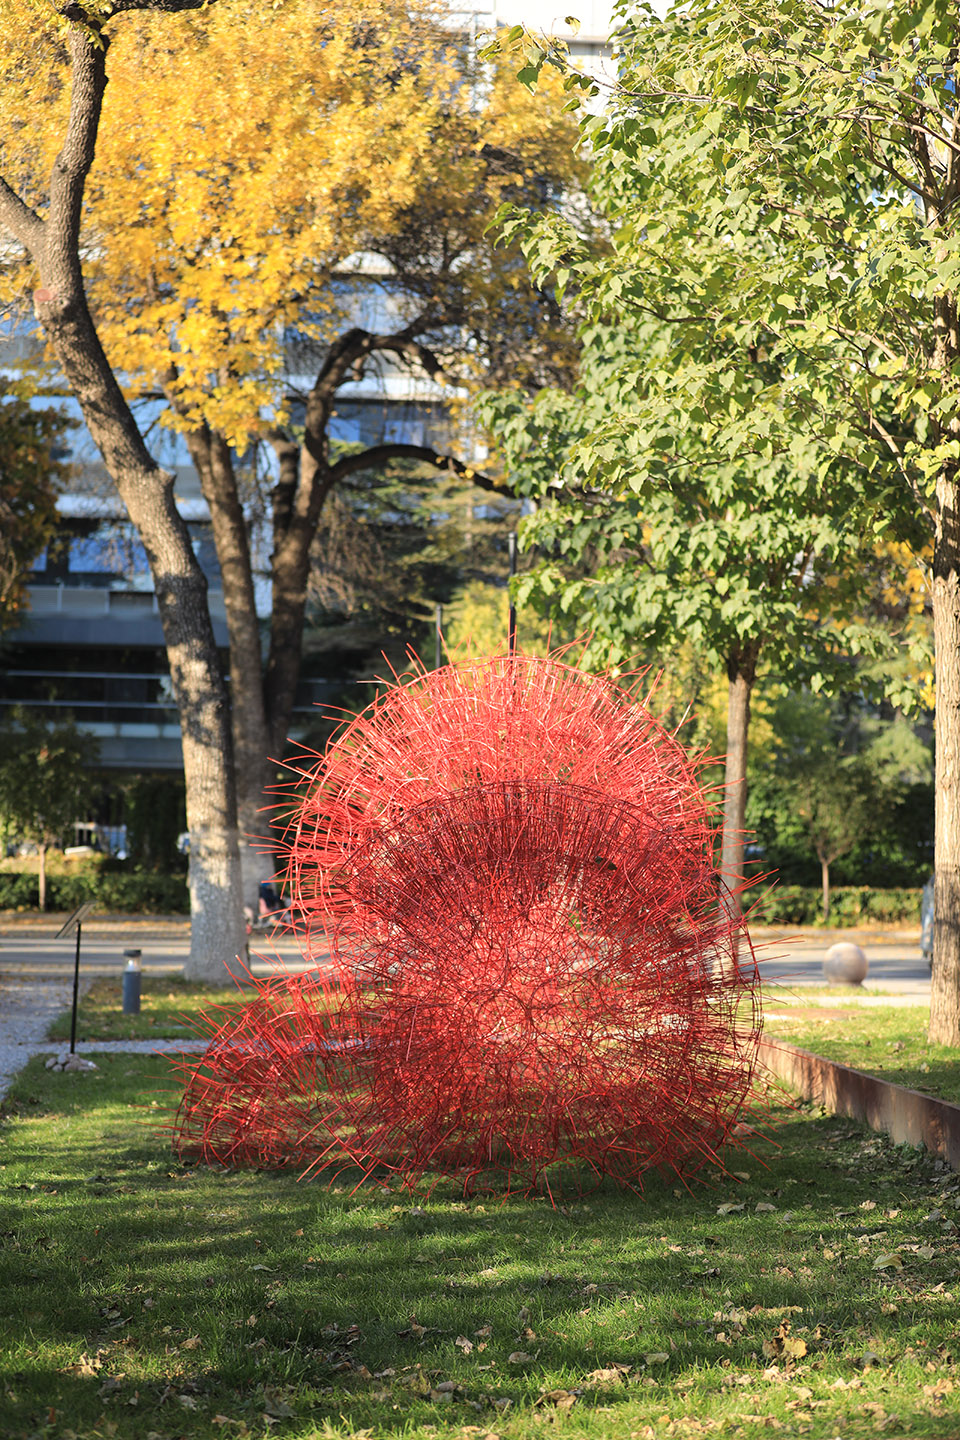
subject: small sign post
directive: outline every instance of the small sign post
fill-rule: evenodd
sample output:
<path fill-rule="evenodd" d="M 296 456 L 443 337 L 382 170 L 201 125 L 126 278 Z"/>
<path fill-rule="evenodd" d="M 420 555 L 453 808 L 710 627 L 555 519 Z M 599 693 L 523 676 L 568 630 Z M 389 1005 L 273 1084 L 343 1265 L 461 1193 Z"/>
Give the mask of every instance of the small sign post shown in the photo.
<path fill-rule="evenodd" d="M 84 919 L 93 907 L 93 901 L 81 905 L 70 915 L 54 938 L 58 939 L 67 937 L 72 931 L 76 931 L 75 961 L 72 1004 L 70 1053 L 75 1054 L 78 1001 L 79 971 L 82 923 Z"/>
<path fill-rule="evenodd" d="M 515 655 L 517 643 L 517 613 L 515 604 L 511 593 L 509 598 L 508 621 L 508 654 L 511 658 Z M 517 575 L 517 533 L 512 531 L 508 536 L 509 576 L 511 580 Z"/>

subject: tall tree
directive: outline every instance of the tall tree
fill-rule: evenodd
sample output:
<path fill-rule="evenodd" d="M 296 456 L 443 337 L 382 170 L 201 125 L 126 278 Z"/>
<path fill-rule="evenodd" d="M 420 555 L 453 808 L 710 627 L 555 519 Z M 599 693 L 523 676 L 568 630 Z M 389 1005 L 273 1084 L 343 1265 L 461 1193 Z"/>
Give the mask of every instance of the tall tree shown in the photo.
<path fill-rule="evenodd" d="M 736 350 L 712 363 L 688 364 L 677 383 L 658 386 L 659 425 L 666 431 L 702 418 L 702 433 L 724 452 L 788 453 L 797 435 L 817 440 L 826 467 L 839 455 L 860 466 L 867 485 L 901 491 L 934 533 L 932 596 L 936 660 L 936 930 L 930 1027 L 931 1040 L 960 1044 L 960 487 L 960 205 L 960 115 L 956 99 L 960 14 L 952 0 L 877 0 L 861 5 L 824 7 L 815 0 L 743 0 L 733 8 L 708 0 L 693 0 L 660 19 L 646 5 L 624 4 L 619 92 L 609 115 L 584 122 L 594 147 L 614 166 L 639 166 L 655 181 L 629 223 L 634 244 L 624 264 L 602 282 L 643 307 L 651 259 L 687 232 L 708 227 L 737 263 L 726 289 L 712 290 L 713 269 L 701 275 L 695 247 L 677 273 L 676 318 L 686 317 L 695 347 L 698 325 L 737 342 L 740 354 L 763 351 L 777 360 L 775 379 L 743 397 L 727 394 Z M 524 77 L 535 80 L 539 64 L 566 60 L 547 45 L 525 60 Z"/>
<path fill-rule="evenodd" d="M 871 555 L 874 506 L 866 503 L 856 470 L 838 461 L 824 474 L 818 473 L 816 446 L 793 445 L 791 456 L 724 455 L 702 440 L 693 416 L 684 431 L 644 437 L 642 416 L 650 402 L 647 377 L 681 369 L 687 334 L 679 340 L 668 322 L 633 312 L 627 300 L 616 319 L 587 326 L 583 339 L 580 385 L 570 395 L 544 390 L 531 405 L 515 392 L 489 393 L 479 407 L 519 490 L 537 502 L 522 531 L 524 546 L 538 545 L 546 557 L 517 587 L 517 597 L 553 614 L 572 613 L 593 634 L 584 658 L 605 664 L 629 662 L 639 654 L 675 652 L 684 645 L 728 677 L 724 806 L 720 870 L 732 897 L 742 881 L 751 700 L 761 658 L 778 678 L 822 688 L 850 677 L 853 657 L 887 657 L 897 645 L 889 630 L 864 618 L 863 554 Z M 606 256 L 589 260 L 592 275 L 621 263 L 616 243 Z M 617 444 L 615 468 L 602 458 L 612 434 L 623 436 L 630 426 L 629 444 Z M 752 389 L 758 362 L 737 372 L 737 383 Z M 648 444 L 655 445 L 656 481 L 649 474 Z M 615 203 L 606 211 L 613 229 L 621 217 Z"/>
<path fill-rule="evenodd" d="M 190 835 L 191 951 L 187 970 L 196 977 L 220 978 L 246 944 L 240 903 L 236 808 L 227 701 L 206 600 L 206 581 L 192 549 L 187 528 L 173 501 L 173 474 L 160 468 L 146 447 L 105 353 L 87 304 L 81 257 L 81 221 L 85 186 L 93 160 L 107 77 L 106 62 L 110 40 L 102 22 L 113 12 L 107 7 L 72 4 L 55 7 L 56 29 L 44 37 L 44 44 L 65 47 L 69 76 L 69 106 L 58 136 L 59 149 L 48 169 L 20 194 L 24 162 L 0 179 L 0 221 L 22 246 L 38 280 L 34 293 L 35 312 L 147 551 L 159 602 L 174 690 L 180 713 Z M 170 12 L 194 8 L 203 0 L 161 0 L 157 7 Z M 119 0 L 114 10 L 148 9 L 148 0 Z M 25 132 L 37 162 L 35 132 Z M 23 15 L 4 15 L 16 28 Z"/>
<path fill-rule="evenodd" d="M 299 673 L 312 544 L 327 497 L 342 481 L 401 456 L 473 480 L 470 456 L 456 453 L 456 426 L 444 445 L 385 442 L 347 451 L 335 444 L 338 399 L 345 387 L 388 366 L 432 387 L 438 402 L 462 396 L 480 373 L 515 373 L 537 382 L 561 374 L 569 348 L 559 307 L 534 292 L 519 255 L 495 258 L 485 228 L 492 209 L 506 196 L 553 201 L 577 178 L 572 127 L 558 91 L 546 117 L 504 71 L 479 76 L 429 8 L 376 0 L 337 14 L 307 0 L 264 6 L 255 55 L 249 44 L 250 6 L 223 0 L 195 15 L 127 17 L 112 36 L 110 89 L 84 214 L 90 299 L 109 356 L 131 394 L 163 399 L 162 421 L 184 436 L 208 501 L 224 587 L 230 645 L 232 718 L 241 834 L 261 833 L 268 755 L 283 755 Z M 263 665 L 251 557 L 250 519 L 236 456 L 258 444 L 270 444 L 276 457 L 263 520 L 272 540 L 270 645 Z M 53 74 L 19 91 L 36 116 L 55 115 L 61 102 Z M 248 849 L 250 883 L 265 862 Z"/>
<path fill-rule="evenodd" d="M 95 739 L 78 731 L 72 719 L 48 725 L 38 713 L 19 709 L 6 719 L 0 731 L 0 810 L 9 829 L 22 840 L 36 844 L 39 856 L 39 910 L 46 909 L 46 856 L 51 845 L 61 844 L 74 820 L 87 817 L 82 813 L 92 788 L 91 764 L 95 763 L 98 748 Z"/>

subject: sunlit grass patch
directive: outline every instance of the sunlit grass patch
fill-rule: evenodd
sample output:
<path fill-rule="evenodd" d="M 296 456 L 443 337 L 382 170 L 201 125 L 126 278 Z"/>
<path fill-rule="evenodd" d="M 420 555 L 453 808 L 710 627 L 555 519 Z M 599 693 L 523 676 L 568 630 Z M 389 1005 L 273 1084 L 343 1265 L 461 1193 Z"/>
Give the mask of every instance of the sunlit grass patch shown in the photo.
<path fill-rule="evenodd" d="M 836 1010 L 826 1009 L 820 1014 L 811 1008 L 795 1015 L 785 1007 L 767 1018 L 764 1031 L 768 1039 L 779 1038 L 827 1058 L 902 1085 L 917 1089 L 960 1104 L 960 1049 L 927 1042 L 928 1006 L 843 1008 L 839 1001 Z"/>
<path fill-rule="evenodd" d="M 0 1375 L 0 1434 L 101 1436 L 326 1435 L 522 1436 L 547 1427 L 582 1436 L 810 1435 L 951 1435 L 960 1374 L 952 1353 L 960 1263 L 958 1178 L 915 1151 L 900 1151 L 854 1125 L 799 1109 L 779 1111 L 774 1139 L 730 1160 L 733 1178 L 713 1172 L 690 1194 L 674 1180 L 650 1179 L 643 1199 L 608 1188 L 558 1203 L 463 1196 L 450 1181 L 412 1194 L 382 1180 L 354 1192 L 356 1176 L 300 1185 L 294 1175 L 193 1169 L 174 1163 L 161 1129 L 176 1099 L 163 1061 L 116 1055 L 88 1075 L 52 1075 L 36 1061 L 19 1080 L 0 1137 Z"/>

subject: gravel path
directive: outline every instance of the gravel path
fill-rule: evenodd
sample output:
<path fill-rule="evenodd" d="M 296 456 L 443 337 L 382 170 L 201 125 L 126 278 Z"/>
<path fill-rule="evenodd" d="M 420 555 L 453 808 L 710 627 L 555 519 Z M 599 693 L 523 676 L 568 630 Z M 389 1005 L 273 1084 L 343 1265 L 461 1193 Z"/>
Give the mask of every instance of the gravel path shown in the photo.
<path fill-rule="evenodd" d="M 68 1042 L 50 1040 L 46 1038 L 50 1024 L 70 1006 L 72 997 L 72 982 L 21 980 L 4 977 L 0 990 L 0 1100 L 5 1095 L 14 1077 L 35 1054 L 59 1054 L 69 1049 Z M 207 1042 L 187 1040 L 129 1040 L 106 1042 L 78 1042 L 76 1048 L 79 1054 L 112 1053 L 203 1052 Z M 89 987 L 91 979 L 81 980 L 81 994 Z"/>

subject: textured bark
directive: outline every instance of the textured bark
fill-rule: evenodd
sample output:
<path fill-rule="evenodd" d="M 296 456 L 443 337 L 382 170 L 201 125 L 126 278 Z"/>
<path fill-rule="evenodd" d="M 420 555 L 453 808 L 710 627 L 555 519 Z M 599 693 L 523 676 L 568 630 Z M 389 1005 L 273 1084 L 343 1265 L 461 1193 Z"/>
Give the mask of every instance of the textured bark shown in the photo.
<path fill-rule="evenodd" d="M 822 890 L 822 917 L 825 924 L 829 921 L 830 902 L 830 891 L 829 862 L 820 856 L 821 866 Z"/>
<path fill-rule="evenodd" d="M 936 724 L 934 942 L 929 1033 L 930 1042 L 960 1046 L 960 515 L 960 485 L 956 471 L 939 476 L 937 489 L 939 506 L 933 572 L 933 614 L 936 663 Z"/>
<path fill-rule="evenodd" d="M 72 71 L 71 104 L 65 143 L 52 168 L 48 217 L 42 221 L 4 184 L 0 184 L 0 218 L 27 248 L 41 275 L 34 306 L 106 466 L 143 541 L 153 575 L 181 725 L 190 840 L 191 950 L 186 972 L 193 977 L 227 983 L 235 956 L 246 952 L 240 896 L 235 800 L 227 699 L 206 602 L 206 583 L 173 498 L 173 477 L 159 467 L 148 452 L 103 351 L 87 306 L 80 264 L 79 231 L 84 184 L 92 161 L 106 77 L 107 42 L 91 43 L 90 31 L 98 28 L 79 8 L 69 38 Z"/>
<path fill-rule="evenodd" d="M 734 892 L 742 882 L 747 784 L 746 780 L 751 693 L 755 677 L 759 646 L 752 644 L 736 648 L 728 658 L 728 696 L 727 747 L 724 781 L 724 812 L 720 870 L 728 895 L 728 904 L 739 913 L 741 908 L 739 898 Z"/>
<path fill-rule="evenodd" d="M 230 710 L 236 782 L 242 893 L 245 905 L 258 914 L 259 882 L 275 874 L 276 862 L 270 853 L 270 824 L 264 808 L 272 802 L 266 791 L 270 774 L 268 759 L 270 747 L 265 708 L 261 646 L 247 525 L 239 495 L 231 451 L 224 437 L 205 425 L 186 436 L 210 512 L 213 535 L 219 563 L 228 627 L 230 666 Z"/>
<path fill-rule="evenodd" d="M 930 1042 L 960 1046 L 960 465 L 951 459 L 937 476 L 937 506 L 932 589 L 936 681 L 935 741 L 936 749 L 935 796 L 935 832 L 934 937 L 929 1034 Z M 948 381 L 960 355 L 960 333 L 956 301 L 945 294 L 935 300 L 935 341 L 934 366 Z M 960 422 L 955 416 L 948 425 L 949 438 L 960 439 Z"/>

